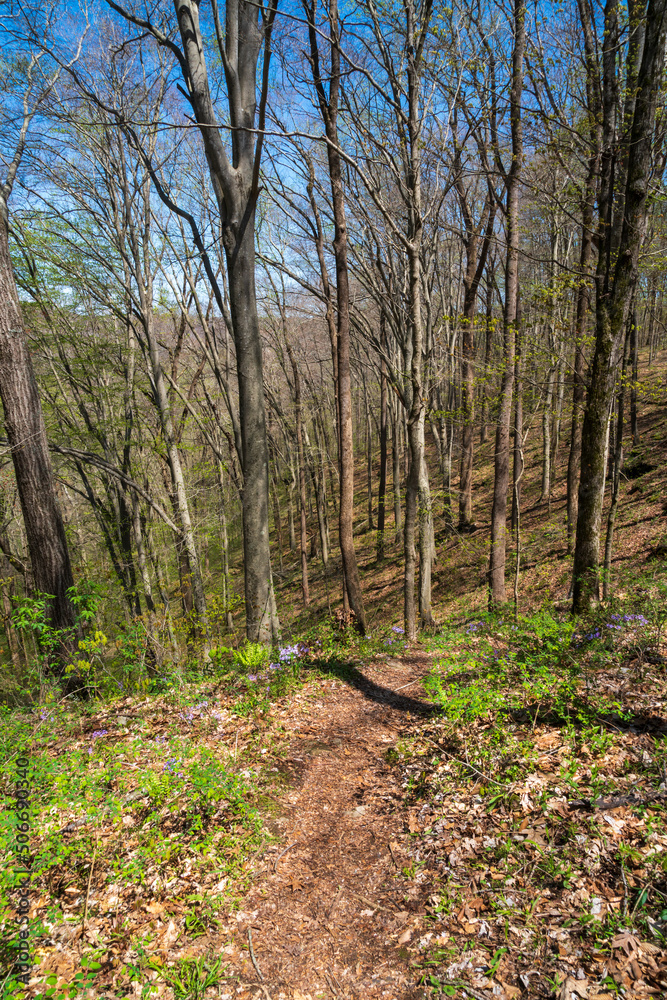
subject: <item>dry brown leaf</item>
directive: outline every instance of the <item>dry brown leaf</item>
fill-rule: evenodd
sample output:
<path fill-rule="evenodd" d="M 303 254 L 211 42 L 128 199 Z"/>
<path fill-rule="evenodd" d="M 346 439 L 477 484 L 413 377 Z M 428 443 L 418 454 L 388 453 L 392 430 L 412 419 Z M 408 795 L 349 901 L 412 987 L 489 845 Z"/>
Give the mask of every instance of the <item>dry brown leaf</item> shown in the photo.
<path fill-rule="evenodd" d="M 519 997 L 522 992 L 520 988 L 508 984 L 502 980 L 499 980 L 500 984 L 503 989 L 508 1000 L 514 1000 L 515 997 Z"/>
<path fill-rule="evenodd" d="M 576 998 L 583 998 L 583 1000 L 589 1000 L 588 987 L 588 982 L 586 979 L 578 980 L 568 975 L 561 988 L 560 1000 L 576 1000 Z"/>
<path fill-rule="evenodd" d="M 614 949 L 623 949 L 627 955 L 630 956 L 640 948 L 640 942 L 631 932 L 626 931 L 617 935 L 612 941 L 610 946 Z"/>
<path fill-rule="evenodd" d="M 412 930 L 407 928 L 401 935 L 398 939 L 398 946 L 409 942 L 412 936 Z"/>
<path fill-rule="evenodd" d="M 164 930 L 160 938 L 160 948 L 165 951 L 172 947 L 179 935 L 179 931 L 176 923 L 172 920 L 170 920 L 168 925 Z"/>

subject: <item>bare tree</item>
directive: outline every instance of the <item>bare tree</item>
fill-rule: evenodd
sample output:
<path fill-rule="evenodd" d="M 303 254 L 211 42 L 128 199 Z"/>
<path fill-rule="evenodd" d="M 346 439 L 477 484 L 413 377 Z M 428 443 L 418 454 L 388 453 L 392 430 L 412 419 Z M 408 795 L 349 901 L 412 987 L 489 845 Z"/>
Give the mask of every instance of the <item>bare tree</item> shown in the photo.
<path fill-rule="evenodd" d="M 618 364 L 621 359 L 633 293 L 637 282 L 639 255 L 644 234 L 648 197 L 653 168 L 653 150 L 656 109 L 664 66 L 667 31 L 667 0 L 634 1 L 629 7 L 629 35 L 625 75 L 625 103 L 621 113 L 618 107 L 618 61 L 620 30 L 620 6 L 617 0 L 607 0 L 602 58 L 602 147 L 598 201 L 598 261 L 596 273 L 596 341 L 582 431 L 581 468 L 574 567 L 574 611 L 581 613 L 591 608 L 599 598 L 599 570 L 603 491 L 606 468 L 606 444 Z"/>
<path fill-rule="evenodd" d="M 510 435 L 514 378 L 514 361 L 518 296 L 519 232 L 519 201 L 523 154 L 523 134 L 521 114 L 524 68 L 525 38 L 525 0 L 513 0 L 513 28 L 514 36 L 510 93 L 510 116 L 512 147 L 512 160 L 505 179 L 507 196 L 506 213 L 507 252 L 505 270 L 505 296 L 503 322 L 503 371 L 495 446 L 493 503 L 491 521 L 491 547 L 489 573 L 490 601 L 491 605 L 500 605 L 506 602 L 505 577 L 506 557 L 507 507 L 510 459 Z"/>
<path fill-rule="evenodd" d="M 247 638 L 267 642 L 279 638 L 279 626 L 271 574 L 269 539 L 269 459 L 265 412 L 262 355 L 255 280 L 255 221 L 268 89 L 272 30 L 278 1 L 271 0 L 266 8 L 246 0 L 226 4 L 224 32 L 217 1 L 211 0 L 210 24 L 224 72 L 231 141 L 231 150 L 223 137 L 224 124 L 215 107 L 206 56 L 208 32 L 202 32 L 200 5 L 193 0 L 186 0 L 175 7 L 180 45 L 174 40 L 172 23 L 158 24 L 108 0 L 109 6 L 143 33 L 148 33 L 175 58 L 187 90 L 186 97 L 200 132 L 218 210 L 227 266 L 231 317 L 237 362 L 243 478 L 244 565 Z M 257 95 L 258 67 L 263 53 L 259 101 Z"/>
<path fill-rule="evenodd" d="M 354 459 L 350 359 L 350 324 L 349 281 L 347 255 L 347 230 L 341 153 L 339 146 L 338 125 L 341 79 L 341 57 L 337 0 L 331 0 L 328 12 L 329 42 L 329 88 L 327 93 L 322 73 L 318 32 L 316 0 L 304 0 L 304 9 L 308 24 L 310 64 L 320 112 L 325 129 L 335 233 L 334 248 L 336 271 L 337 317 L 337 365 L 339 461 L 340 470 L 339 537 L 344 576 L 344 589 L 355 617 L 355 623 L 362 635 L 366 628 L 364 608 L 353 537 L 354 485 Z"/>
<path fill-rule="evenodd" d="M 12 457 L 30 557 L 34 590 L 48 596 L 49 621 L 52 628 L 61 633 L 60 651 L 53 669 L 63 677 L 75 622 L 75 610 L 68 593 L 74 582 L 63 522 L 57 499 L 41 403 L 28 345 L 21 306 L 14 277 L 9 249 L 9 200 L 25 149 L 28 130 L 40 102 L 53 84 L 53 80 L 44 82 L 39 69 L 39 57 L 32 57 L 29 62 L 22 106 L 21 125 L 0 186 L 0 391 L 4 412 L 4 422 Z"/>

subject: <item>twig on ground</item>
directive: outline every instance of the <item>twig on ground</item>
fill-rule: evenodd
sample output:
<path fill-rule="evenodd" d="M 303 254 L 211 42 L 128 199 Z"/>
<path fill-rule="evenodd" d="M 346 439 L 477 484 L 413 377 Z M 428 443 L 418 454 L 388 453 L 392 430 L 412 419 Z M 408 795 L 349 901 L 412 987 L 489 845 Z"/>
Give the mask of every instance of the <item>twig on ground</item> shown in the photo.
<path fill-rule="evenodd" d="M 96 844 L 92 854 L 91 864 L 87 886 L 84 908 L 82 923 L 82 941 L 83 939 L 83 933 L 85 929 L 87 919 L 89 898 L 93 873 L 97 848 L 97 844 Z"/>
<path fill-rule="evenodd" d="M 260 981 L 263 982 L 264 978 L 259 967 L 254 953 L 252 939 L 251 927 L 249 925 L 247 931 L 248 935 L 249 951 L 252 963 L 255 970 Z"/>
<path fill-rule="evenodd" d="M 466 984 L 464 985 L 459 985 L 459 989 L 465 993 L 469 994 L 477 1000 L 491 1000 L 492 994 L 475 989 L 470 986 Z"/>
<path fill-rule="evenodd" d="M 330 919 L 334 909 L 338 901 L 343 890 L 342 884 L 339 888 L 337 893 L 330 907 L 326 916 L 327 923 Z"/>
<path fill-rule="evenodd" d="M 381 904 L 373 902 L 365 897 L 360 895 L 356 893 L 350 893 L 352 896 L 368 906 L 374 909 L 379 909 L 389 913 L 393 912 L 386 907 Z"/>
<path fill-rule="evenodd" d="M 393 689 L 395 693 L 420 682 L 423 678 L 418 678 L 414 680 L 397 688 Z"/>
<path fill-rule="evenodd" d="M 645 796 L 636 795 L 632 793 L 628 795 L 607 799 L 599 798 L 593 801 L 589 799 L 570 800 L 566 803 L 570 809 L 609 810 L 623 806 L 629 805 L 638 806 L 646 805 L 654 801 L 662 800 L 667 798 L 667 794 L 660 791 L 655 792 Z"/>
<path fill-rule="evenodd" d="M 621 874 L 624 887 L 624 894 L 622 906 L 622 917 L 626 918 L 628 914 L 628 901 L 629 889 L 626 877 L 623 863 L 621 863 Z"/>
<path fill-rule="evenodd" d="M 326 970 L 324 970 L 324 975 L 326 979 L 332 994 L 337 999 L 337 991 L 334 986 L 333 982 L 331 978 Z"/>
<path fill-rule="evenodd" d="M 480 777 L 485 781 L 496 785 L 503 788 L 507 788 L 511 787 L 511 783 L 497 781 L 479 770 L 467 761 L 463 761 L 446 752 L 440 745 L 429 737 L 424 735 L 423 738 L 429 742 L 442 754 L 450 760 L 463 766 L 468 768 Z"/>
<path fill-rule="evenodd" d="M 297 840 L 286 847 L 277 857 L 274 862 L 273 868 L 275 873 L 277 869 L 277 865 L 279 861 L 290 849 L 297 845 L 301 841 Z"/>

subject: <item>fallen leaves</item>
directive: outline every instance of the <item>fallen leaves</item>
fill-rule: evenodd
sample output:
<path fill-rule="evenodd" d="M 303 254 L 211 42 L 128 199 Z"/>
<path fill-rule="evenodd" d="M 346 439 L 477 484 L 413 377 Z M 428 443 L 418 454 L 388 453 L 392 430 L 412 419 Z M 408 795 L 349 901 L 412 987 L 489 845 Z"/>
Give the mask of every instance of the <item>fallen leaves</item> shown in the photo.
<path fill-rule="evenodd" d="M 579 980 L 572 977 L 568 976 L 562 985 L 560 993 L 559 1000 L 576 1000 L 576 998 L 582 998 L 582 1000 L 589 1000 L 589 994 L 588 981 L 585 979 Z"/>
<path fill-rule="evenodd" d="M 616 936 L 612 941 L 611 944 L 612 949 L 621 949 L 629 956 L 640 949 L 640 942 L 630 931 L 624 931 Z"/>

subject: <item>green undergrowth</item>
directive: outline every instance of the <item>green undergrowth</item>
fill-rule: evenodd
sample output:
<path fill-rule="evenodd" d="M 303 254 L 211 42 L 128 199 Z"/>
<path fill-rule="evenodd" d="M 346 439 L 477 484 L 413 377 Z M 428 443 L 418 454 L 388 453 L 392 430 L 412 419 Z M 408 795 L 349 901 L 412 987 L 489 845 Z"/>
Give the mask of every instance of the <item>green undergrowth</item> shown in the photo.
<path fill-rule="evenodd" d="M 42 996 L 63 1000 L 105 990 L 113 977 L 122 984 L 108 996 L 127 996 L 138 982 L 149 996 L 156 982 L 168 983 L 175 996 L 196 997 L 224 975 L 220 961 L 206 956 L 169 965 L 162 963 L 160 932 L 174 923 L 181 943 L 221 932 L 223 915 L 241 903 L 252 876 L 252 860 L 275 836 L 272 818 L 284 776 L 279 764 L 286 751 L 279 717 L 291 697 L 298 697 L 308 681 L 351 676 L 363 658 L 404 649 L 401 627 L 389 625 L 365 637 L 332 623 L 273 649 L 246 641 L 237 648 L 220 643 L 206 656 L 147 679 L 144 661 L 125 662 L 122 685 L 101 683 L 118 652 L 118 645 L 95 628 L 89 633 L 87 671 L 91 684 L 86 701 L 62 697 L 44 674 L 40 677 L 42 701 L 30 708 L 0 708 L 0 787 L 4 800 L 0 816 L 0 852 L 4 869 L 0 884 L 0 979 L 2 1000 L 23 996 L 21 985 L 11 979 L 17 952 L 16 917 L 18 874 L 14 850 L 20 822 L 12 806 L 17 760 L 29 759 L 31 877 L 31 951 L 53 953 L 54 942 L 80 938 L 75 970 L 44 975 Z M 92 930 L 87 938 L 80 934 L 85 919 Z M 154 920 L 145 928 L 148 904 Z"/>
<path fill-rule="evenodd" d="M 456 995 L 460 987 L 525 991 L 527 982 L 538 997 L 559 995 L 568 976 L 586 980 L 591 994 L 632 990 L 638 976 L 659 992 L 666 988 L 665 947 L 667 940 L 667 839 L 665 823 L 667 752 L 663 708 L 667 687 L 663 632 L 666 610 L 661 600 L 606 607 L 586 622 L 546 610 L 530 617 L 486 616 L 449 628 L 431 641 L 435 662 L 424 685 L 441 712 L 392 748 L 387 757 L 402 771 L 416 879 L 428 878 L 433 933 L 422 949 L 423 984 L 441 995 Z"/>
<path fill-rule="evenodd" d="M 548 610 L 526 617 L 483 615 L 461 627 L 445 629 L 430 642 L 437 659 L 425 687 L 450 722 L 468 722 L 485 717 L 529 717 L 534 720 L 554 719 L 563 723 L 584 724 L 614 716 L 627 721 L 629 706 L 598 681 L 603 672 L 620 668 L 630 654 L 645 655 L 659 647 L 667 614 L 667 607 L 661 604 L 629 609 L 611 606 L 586 621 Z"/>

